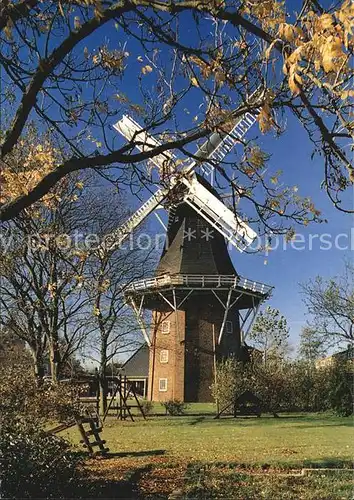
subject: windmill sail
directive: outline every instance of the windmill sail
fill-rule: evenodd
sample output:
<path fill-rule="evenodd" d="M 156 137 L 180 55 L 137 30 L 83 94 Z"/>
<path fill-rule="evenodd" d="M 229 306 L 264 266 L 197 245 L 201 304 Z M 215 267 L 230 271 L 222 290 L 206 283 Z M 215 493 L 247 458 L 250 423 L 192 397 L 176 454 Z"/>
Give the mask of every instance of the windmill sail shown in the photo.
<path fill-rule="evenodd" d="M 201 159 L 212 160 L 219 162 L 223 160 L 231 151 L 236 144 L 243 138 L 257 120 L 257 116 L 250 113 L 247 113 L 240 118 L 239 118 L 230 132 L 214 132 L 202 146 L 197 151 L 194 156 Z M 212 165 L 202 164 L 202 169 L 207 175 L 213 169 Z"/>
<path fill-rule="evenodd" d="M 143 221 L 148 215 L 156 209 L 167 196 L 166 190 L 159 189 L 124 223 L 113 232 L 105 236 L 103 243 L 102 241 L 101 249 L 111 251 L 120 246 L 124 241 Z"/>
<path fill-rule="evenodd" d="M 190 179 L 184 179 L 183 182 L 188 186 L 188 191 L 184 197 L 184 201 L 190 205 L 196 211 L 210 224 L 217 230 L 234 246 L 241 252 L 243 251 L 253 242 L 257 235 L 253 229 L 244 222 L 228 208 L 210 191 L 203 186 L 195 175 Z"/>
<path fill-rule="evenodd" d="M 120 245 L 141 222 L 165 200 L 171 192 L 179 186 L 184 186 L 184 201 L 191 206 L 241 252 L 250 245 L 257 236 L 255 232 L 229 209 L 198 181 L 194 173 L 195 168 L 204 160 L 212 160 L 220 162 L 245 135 L 256 121 L 257 109 L 255 114 L 247 113 L 236 119 L 236 123 L 229 132 L 214 132 L 195 154 L 196 160 L 184 166 L 181 171 L 182 176 L 169 175 L 169 188 L 159 190 L 152 196 L 121 226 L 117 230 L 106 236 L 101 248 L 112 250 Z M 133 141 L 136 147 L 143 152 L 149 151 L 161 145 L 159 141 L 146 132 L 141 126 L 130 117 L 124 115 L 113 127 L 128 140 Z M 157 167 L 162 178 L 166 173 L 170 174 L 176 169 L 177 159 L 169 150 L 154 156 L 151 160 Z M 205 173 L 211 172 L 214 166 L 203 163 L 202 168 Z M 258 89 L 249 97 L 253 100 L 259 91 Z"/>
<path fill-rule="evenodd" d="M 122 119 L 112 126 L 127 139 L 130 141 L 135 140 L 135 146 L 142 152 L 150 151 L 162 144 L 155 138 L 149 134 L 134 120 L 130 117 L 123 115 Z M 161 174 L 170 173 L 173 164 L 177 158 L 169 151 L 165 151 L 157 155 L 150 159 L 158 168 Z"/>

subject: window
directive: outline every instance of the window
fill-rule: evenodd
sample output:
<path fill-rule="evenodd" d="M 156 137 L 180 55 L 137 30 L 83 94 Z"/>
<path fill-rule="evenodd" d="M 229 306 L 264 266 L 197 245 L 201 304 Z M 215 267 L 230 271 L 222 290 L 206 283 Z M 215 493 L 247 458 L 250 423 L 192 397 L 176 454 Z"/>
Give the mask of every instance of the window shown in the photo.
<path fill-rule="evenodd" d="M 162 392 L 166 392 L 167 390 L 167 378 L 160 378 L 159 381 L 159 391 Z"/>
<path fill-rule="evenodd" d="M 226 321 L 226 333 L 233 333 L 233 325 L 232 321 Z"/>
<path fill-rule="evenodd" d="M 162 364 L 168 363 L 169 355 L 169 351 L 166 349 L 162 349 L 160 353 L 160 363 L 164 363 Z"/>
<path fill-rule="evenodd" d="M 161 329 L 163 334 L 169 334 L 170 332 L 170 321 L 162 321 Z"/>

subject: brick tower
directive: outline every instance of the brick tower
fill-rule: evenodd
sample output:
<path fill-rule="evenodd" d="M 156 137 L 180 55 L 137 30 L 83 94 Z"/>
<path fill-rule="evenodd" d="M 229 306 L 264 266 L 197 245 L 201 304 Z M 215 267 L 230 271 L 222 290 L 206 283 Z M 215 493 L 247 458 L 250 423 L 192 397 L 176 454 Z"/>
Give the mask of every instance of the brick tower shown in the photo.
<path fill-rule="evenodd" d="M 211 387 L 215 374 L 215 365 L 218 360 L 233 355 L 239 359 L 246 359 L 248 354 L 244 339 L 261 302 L 268 297 L 271 287 L 238 276 L 231 261 L 224 237 L 185 202 L 170 210 L 169 215 L 166 244 L 153 278 L 134 282 L 125 294 L 134 308 L 146 341 L 150 347 L 149 366 L 148 397 L 155 402 L 173 399 L 189 402 L 205 402 L 212 401 Z M 219 196 L 204 179 L 199 179 L 214 195 Z M 147 324 L 145 310 L 151 311 L 151 321 Z"/>

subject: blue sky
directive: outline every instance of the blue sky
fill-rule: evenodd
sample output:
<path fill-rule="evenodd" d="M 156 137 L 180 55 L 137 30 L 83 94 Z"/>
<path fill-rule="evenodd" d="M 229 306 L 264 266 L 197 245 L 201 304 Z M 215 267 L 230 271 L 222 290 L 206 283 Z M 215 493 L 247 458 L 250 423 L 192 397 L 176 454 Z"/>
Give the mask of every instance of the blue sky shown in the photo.
<path fill-rule="evenodd" d="M 305 196 L 310 196 L 315 203 L 316 207 L 322 211 L 322 216 L 327 219 L 329 223 L 317 224 L 311 224 L 306 227 L 299 227 L 298 232 L 304 235 L 307 243 L 304 250 L 299 250 L 288 248 L 284 250 L 280 247 L 269 254 L 266 266 L 264 255 L 255 255 L 237 254 L 232 250 L 233 261 L 239 273 L 267 283 L 274 286 L 274 292 L 269 304 L 281 310 L 288 320 L 291 331 L 291 339 L 293 343 L 297 343 L 299 334 L 307 319 L 306 312 L 299 291 L 299 283 L 319 275 L 329 277 L 340 274 L 343 269 L 345 259 L 353 259 L 354 241 L 354 234 L 350 234 L 353 226 L 353 216 L 342 213 L 333 207 L 325 192 L 319 188 L 323 178 L 324 168 L 323 163 L 319 157 L 311 161 L 312 146 L 308 139 L 307 134 L 295 118 L 289 117 L 287 131 L 278 139 L 268 136 L 263 137 L 260 143 L 268 152 L 272 153 L 271 163 L 284 171 L 283 179 L 291 184 L 297 185 L 301 194 Z M 338 237 L 339 246 L 348 248 L 343 250 L 334 247 L 328 250 L 322 249 L 319 240 L 313 237 L 312 249 L 309 248 L 309 236 L 316 234 L 320 235 L 326 233 L 331 234 L 331 240 L 334 244 L 336 236 L 343 233 L 349 237 Z"/>
<path fill-rule="evenodd" d="M 289 247 L 285 250 L 281 248 L 271 252 L 267 258 L 264 254 L 242 254 L 231 248 L 231 255 L 236 269 L 239 274 L 274 286 L 274 293 L 268 304 L 280 309 L 289 322 L 292 343 L 297 344 L 302 327 L 307 323 L 306 310 L 300 294 L 299 283 L 319 275 L 329 277 L 340 274 L 343 269 L 345 259 L 352 259 L 352 251 L 354 247 L 354 231 L 352 235 L 353 216 L 342 213 L 335 209 L 320 185 L 324 175 L 324 166 L 320 156 L 311 159 L 313 148 L 306 132 L 296 118 L 289 114 L 287 118 L 287 128 L 285 133 L 278 138 L 271 133 L 264 136 L 259 135 L 257 143 L 272 156 L 269 164 L 272 171 L 283 170 L 282 180 L 285 185 L 298 186 L 300 196 L 310 196 L 315 205 L 322 213 L 322 217 L 328 220 L 328 223 L 316 224 L 298 228 L 298 232 L 305 236 L 305 249 L 297 250 Z M 133 41 L 128 41 L 126 48 L 132 55 L 122 85 L 122 90 L 132 100 L 139 99 L 137 86 L 132 84 L 136 81 L 137 69 L 136 56 L 142 53 Z M 193 89 L 187 101 L 193 117 L 203 96 L 198 94 L 198 89 Z M 321 249 L 319 236 L 327 233 L 332 245 L 332 249 Z M 151 215 L 150 230 L 161 232 L 161 226 Z M 187 38 L 194 35 L 187 22 L 184 33 Z M 353 193 L 347 193 L 347 206 L 353 205 Z M 339 237 L 339 245 L 347 249 L 335 248 L 335 239 L 339 234 L 348 235 Z M 138 206 L 140 202 L 131 198 L 132 206 Z M 310 235 L 313 237 L 312 249 L 308 247 Z M 113 38 L 119 37 L 119 33 L 112 34 Z M 146 78 L 153 78 L 152 74 Z M 312 235 L 318 234 L 317 238 Z"/>
<path fill-rule="evenodd" d="M 354 229 L 352 235 L 353 216 L 345 214 L 334 208 L 326 194 L 320 187 L 324 172 L 321 158 L 311 159 L 312 148 L 306 132 L 295 118 L 289 116 L 286 132 L 277 139 L 271 134 L 260 137 L 259 145 L 272 155 L 269 166 L 283 170 L 282 182 L 298 186 L 300 195 L 311 197 L 317 207 L 328 222 L 320 224 L 310 224 L 306 227 L 299 226 L 297 233 L 303 235 L 305 244 L 301 239 L 292 249 L 289 244 L 283 249 L 283 239 L 279 239 L 279 247 L 269 252 L 268 257 L 264 253 L 254 254 L 240 253 L 232 247 L 230 253 L 236 269 L 240 275 L 274 286 L 274 291 L 270 300 L 266 303 L 279 309 L 289 322 L 292 345 L 296 345 L 299 339 L 299 335 L 308 318 L 300 292 L 299 283 L 319 275 L 329 278 L 341 273 L 346 259 L 352 259 L 354 247 Z M 161 232 L 161 225 L 150 215 L 150 230 Z M 346 249 L 336 248 L 335 241 L 337 236 L 338 245 Z M 321 244 L 319 237 L 324 238 Z M 312 237 L 312 249 L 310 242 Z"/>

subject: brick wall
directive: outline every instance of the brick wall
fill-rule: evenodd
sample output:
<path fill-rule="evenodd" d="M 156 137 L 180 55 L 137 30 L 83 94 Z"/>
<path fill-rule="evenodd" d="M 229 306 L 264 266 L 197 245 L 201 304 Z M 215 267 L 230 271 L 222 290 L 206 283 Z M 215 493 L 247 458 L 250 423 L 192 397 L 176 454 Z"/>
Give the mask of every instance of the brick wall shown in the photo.
<path fill-rule="evenodd" d="M 172 399 L 184 400 L 184 368 L 185 358 L 184 353 L 185 323 L 185 315 L 184 311 L 177 311 L 177 313 L 173 312 L 155 312 L 153 315 L 153 327 L 152 344 L 150 349 L 149 368 L 149 399 L 156 401 L 164 401 Z M 166 390 L 160 390 L 160 379 L 167 379 L 167 385 Z M 168 362 L 161 362 L 165 360 L 161 356 L 162 351 L 168 351 Z M 166 326 L 166 322 L 169 322 L 169 333 L 163 333 L 163 330 Z"/>
<path fill-rule="evenodd" d="M 214 379 L 214 359 L 213 326 L 217 343 L 223 317 L 223 308 L 212 298 L 196 296 L 187 301 L 185 311 L 169 312 L 154 312 L 153 320 L 152 345 L 150 349 L 149 376 L 149 399 L 156 401 L 165 401 L 171 399 L 176 399 L 188 402 L 207 402 L 212 401 L 211 385 Z M 228 319 L 230 331 L 225 328 L 221 345 L 217 346 L 216 353 L 217 359 L 233 354 L 238 354 L 240 347 L 239 317 L 236 309 L 230 312 Z M 163 329 L 167 326 L 165 322 L 169 322 L 169 333 L 163 333 Z M 164 363 L 166 359 L 166 351 L 168 351 L 168 361 Z M 167 382 L 166 387 L 159 385 Z M 161 378 L 166 380 L 161 382 Z"/>

